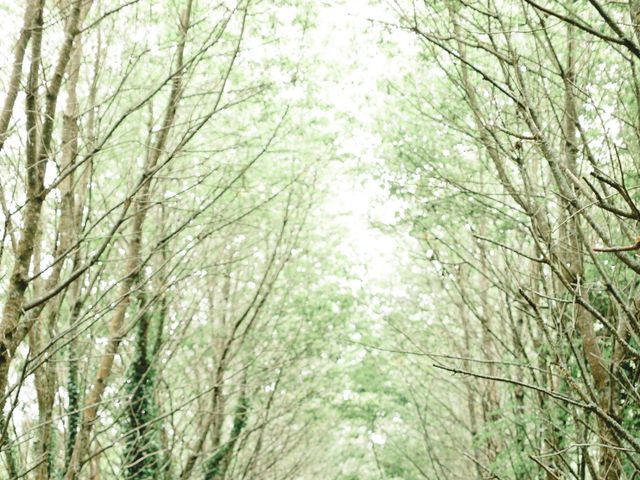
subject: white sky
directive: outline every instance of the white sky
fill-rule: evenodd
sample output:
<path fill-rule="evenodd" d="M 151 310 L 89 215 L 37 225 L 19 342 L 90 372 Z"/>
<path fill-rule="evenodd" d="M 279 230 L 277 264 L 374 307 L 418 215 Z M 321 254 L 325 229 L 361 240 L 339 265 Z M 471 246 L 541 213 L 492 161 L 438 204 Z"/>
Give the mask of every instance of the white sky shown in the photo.
<path fill-rule="evenodd" d="M 356 120 L 349 130 L 344 132 L 338 140 L 341 152 L 349 155 L 350 159 L 336 166 L 336 175 L 330 180 L 331 196 L 324 208 L 328 216 L 345 230 L 347 235 L 342 239 L 340 250 L 352 258 L 355 265 L 365 266 L 365 271 L 360 273 L 364 282 L 376 282 L 389 278 L 393 273 L 400 253 L 396 235 L 385 234 L 371 226 L 370 220 L 391 224 L 399 204 L 389 200 L 387 194 L 377 181 L 364 174 L 354 176 L 353 170 L 360 166 L 372 166 L 380 162 L 380 151 L 383 140 L 374 131 L 374 124 L 382 108 L 382 97 L 379 90 L 382 82 L 389 81 L 402 73 L 402 65 L 406 56 L 415 54 L 415 44 L 411 35 L 399 31 L 385 36 L 386 44 L 380 45 L 380 31 L 383 27 L 370 19 L 393 22 L 393 16 L 385 6 L 373 6 L 366 0 L 328 1 L 320 9 L 317 28 L 316 45 L 326 65 L 332 65 L 344 68 L 347 73 L 341 77 L 338 87 L 327 85 L 326 98 L 331 98 L 334 112 L 343 112 Z M 393 59 L 385 53 L 385 48 L 394 50 Z M 406 55 L 398 56 L 399 51 Z"/>

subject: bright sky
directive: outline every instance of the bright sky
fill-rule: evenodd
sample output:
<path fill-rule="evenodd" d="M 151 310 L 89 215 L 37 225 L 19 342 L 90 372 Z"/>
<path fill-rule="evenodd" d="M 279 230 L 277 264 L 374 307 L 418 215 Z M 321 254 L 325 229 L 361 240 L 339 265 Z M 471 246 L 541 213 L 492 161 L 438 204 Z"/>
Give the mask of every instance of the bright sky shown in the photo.
<path fill-rule="evenodd" d="M 386 234 L 371 226 L 371 222 L 392 224 L 399 204 L 389 199 L 387 193 L 377 181 L 364 174 L 354 175 L 353 171 L 358 167 L 380 163 L 382 140 L 375 132 L 374 125 L 382 108 L 383 97 L 379 90 L 382 84 L 401 74 L 402 57 L 398 56 L 399 50 L 409 55 L 414 53 L 415 46 L 414 38 L 408 34 L 398 31 L 381 36 L 381 25 L 370 20 L 392 21 L 393 17 L 385 5 L 373 6 L 367 0 L 329 1 L 320 8 L 315 45 L 320 51 L 326 65 L 333 65 L 346 71 L 346 75 L 341 77 L 338 85 L 327 85 L 326 98 L 331 98 L 334 112 L 344 112 L 356 121 L 339 139 L 341 153 L 347 153 L 351 159 L 336 166 L 336 176 L 331 179 L 332 194 L 329 203 L 325 205 L 327 215 L 333 218 L 348 233 L 342 240 L 341 251 L 353 258 L 356 265 L 364 265 L 365 271 L 361 272 L 363 281 L 378 281 L 389 278 L 398 262 L 398 239 L 396 235 Z M 393 60 L 384 50 L 394 50 Z M 386 44 L 380 45 L 381 37 Z"/>

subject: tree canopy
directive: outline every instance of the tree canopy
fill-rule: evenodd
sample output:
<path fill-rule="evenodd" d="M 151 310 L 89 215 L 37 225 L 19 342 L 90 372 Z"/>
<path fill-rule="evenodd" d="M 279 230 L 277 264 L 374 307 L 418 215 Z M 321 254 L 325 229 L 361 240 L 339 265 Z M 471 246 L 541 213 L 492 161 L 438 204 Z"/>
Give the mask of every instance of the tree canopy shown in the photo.
<path fill-rule="evenodd" d="M 633 480 L 640 477 L 640 235 L 640 76 L 640 2 L 589 0 L 219 0 L 1 0 L 0 92 L 0 479 L 64 480 L 515 479 Z"/>

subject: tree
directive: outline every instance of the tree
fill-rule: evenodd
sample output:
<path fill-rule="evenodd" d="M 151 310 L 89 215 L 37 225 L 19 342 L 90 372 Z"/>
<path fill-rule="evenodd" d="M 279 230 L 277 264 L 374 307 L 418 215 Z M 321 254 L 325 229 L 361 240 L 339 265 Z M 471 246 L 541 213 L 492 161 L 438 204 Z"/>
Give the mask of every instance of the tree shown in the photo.
<path fill-rule="evenodd" d="M 474 461 L 481 465 L 477 476 L 507 468 L 517 477 L 537 475 L 528 456 L 547 478 L 626 478 L 636 470 L 638 448 L 632 425 L 622 420 L 637 411 L 637 403 L 629 398 L 637 349 L 635 290 L 636 261 L 624 248 L 601 249 L 596 247 L 634 243 L 633 155 L 637 147 L 635 105 L 627 85 L 633 85 L 635 48 L 631 29 L 622 26 L 622 11 L 611 12 L 596 2 L 570 4 L 561 12 L 534 2 L 497 6 L 490 1 L 471 6 L 453 2 L 440 2 L 426 6 L 398 2 L 399 27 L 411 31 L 422 44 L 431 69 L 441 69 L 440 82 L 450 95 L 445 105 L 434 86 L 424 88 L 415 75 L 396 89 L 407 101 L 409 113 L 425 125 L 440 124 L 440 138 L 423 139 L 404 122 L 397 127 L 403 146 L 395 152 L 403 169 L 397 190 L 416 205 L 407 217 L 442 277 L 458 309 L 465 340 L 457 362 L 443 362 L 440 368 L 485 379 L 481 403 L 484 434 L 478 433 L 477 402 L 470 396 L 466 423 L 471 427 Z M 498 429 L 496 413 L 511 404 L 517 420 L 510 432 Z M 402 184 L 410 173 L 417 177 L 418 188 L 411 192 Z M 611 33 L 603 33 L 589 26 L 603 20 Z M 473 343 L 482 356 L 478 365 L 471 364 Z M 522 415 L 528 411 L 540 412 L 540 421 L 532 422 Z M 507 458 L 524 453 L 524 465 L 518 466 Z"/>

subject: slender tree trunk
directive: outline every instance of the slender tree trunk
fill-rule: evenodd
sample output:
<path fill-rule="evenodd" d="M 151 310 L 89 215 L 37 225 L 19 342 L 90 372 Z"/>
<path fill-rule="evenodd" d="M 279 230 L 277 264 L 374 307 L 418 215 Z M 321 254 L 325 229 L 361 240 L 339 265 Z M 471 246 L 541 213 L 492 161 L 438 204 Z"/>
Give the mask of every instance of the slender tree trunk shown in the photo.
<path fill-rule="evenodd" d="M 2 151 L 5 141 L 7 137 L 10 123 L 12 117 L 16 99 L 20 88 L 20 81 L 22 77 L 23 63 L 29 40 L 32 33 L 34 17 L 37 1 L 30 0 L 26 2 L 23 24 L 19 37 L 14 47 L 14 59 L 12 65 L 12 70 L 7 89 L 5 99 L 2 110 L 0 113 L 0 151 Z"/>
<path fill-rule="evenodd" d="M 80 10 L 82 0 L 74 0 L 57 64 L 47 92 L 44 115 L 41 132 L 37 127 L 38 108 L 37 104 L 41 55 L 44 0 L 38 0 L 35 7 L 34 20 L 31 37 L 32 48 L 30 69 L 26 95 L 27 138 L 26 159 L 27 199 L 20 239 L 17 246 L 15 260 L 6 294 L 6 300 L 0 323 L 0 397 L 5 395 L 10 364 L 16 349 L 30 330 L 31 323 L 25 328 L 19 329 L 22 313 L 22 307 L 29 282 L 29 272 L 36 243 L 42 208 L 46 193 L 44 186 L 44 176 L 49 153 L 56 111 L 56 105 L 63 78 L 68 66 L 74 41 L 79 31 Z M 1 445 L 5 439 L 0 439 Z"/>
<path fill-rule="evenodd" d="M 582 348 L 593 377 L 598 402 L 603 411 L 615 416 L 611 399 L 616 399 L 615 382 L 610 383 L 608 368 L 594 329 L 594 321 L 590 313 L 580 305 L 575 305 L 576 322 L 582 341 Z M 564 78 L 564 116 L 565 160 L 567 169 L 573 174 L 577 175 L 577 109 L 574 91 L 576 79 L 574 53 L 576 45 L 575 28 L 569 24 L 567 28 L 567 61 Z M 571 215 L 562 222 L 565 227 L 566 235 L 563 241 L 566 248 L 562 264 L 566 271 L 567 281 L 582 298 L 587 302 L 586 289 L 583 285 L 584 279 L 584 262 L 582 256 L 583 247 L 578 230 L 579 216 Z M 617 449 L 620 445 L 615 434 L 603 420 L 599 418 L 599 434 L 602 444 L 599 463 L 599 476 L 605 480 L 619 480 L 621 472 Z M 565 210 L 571 212 L 570 205 L 566 205 Z"/>
<path fill-rule="evenodd" d="M 121 284 L 118 297 L 120 300 L 109 323 L 108 341 L 101 358 L 92 387 L 86 398 L 81 424 L 72 455 L 70 465 L 65 477 L 66 480 L 75 480 L 80 472 L 90 445 L 90 436 L 97 419 L 98 409 L 112 370 L 114 359 L 124 334 L 125 315 L 131 299 L 131 293 L 139 272 L 144 220 L 148 210 L 148 198 L 151 176 L 164 149 L 175 118 L 178 105 L 182 93 L 183 63 L 184 51 L 190 19 L 192 1 L 189 0 L 180 20 L 181 36 L 177 50 L 176 71 L 163 122 L 151 152 L 146 161 L 140 189 L 136 197 L 131 231 L 125 265 L 125 277 Z"/>

